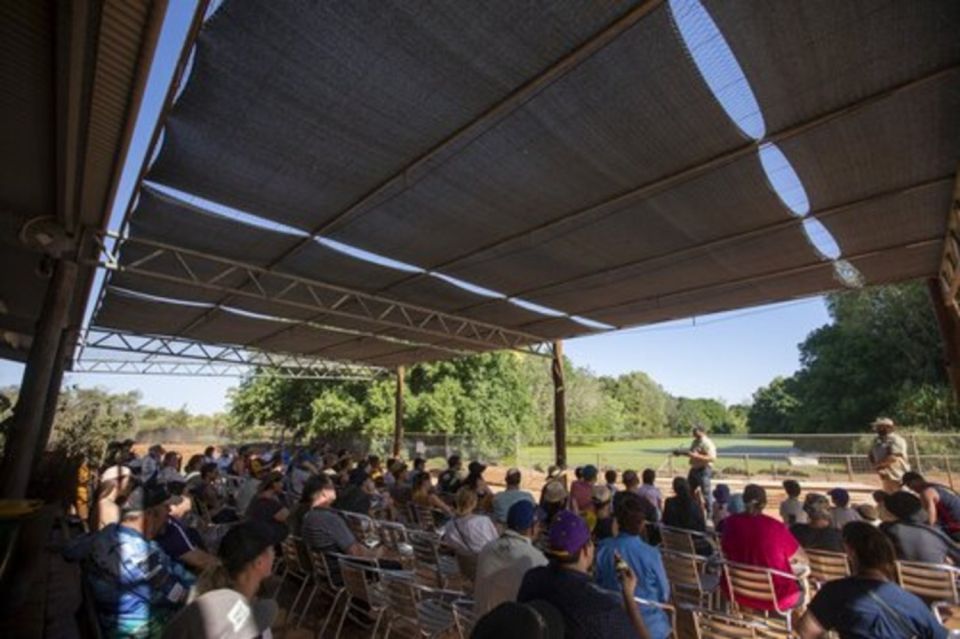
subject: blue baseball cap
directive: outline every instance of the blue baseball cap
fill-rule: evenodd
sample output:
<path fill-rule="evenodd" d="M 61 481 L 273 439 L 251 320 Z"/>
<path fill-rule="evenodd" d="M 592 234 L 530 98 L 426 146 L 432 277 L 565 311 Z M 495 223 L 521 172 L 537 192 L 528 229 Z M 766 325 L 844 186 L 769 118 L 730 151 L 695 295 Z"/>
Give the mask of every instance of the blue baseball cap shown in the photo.
<path fill-rule="evenodd" d="M 545 518 L 545 512 L 531 501 L 526 499 L 522 499 L 511 506 L 508 512 L 507 519 L 507 525 L 509 529 L 519 532 L 529 530 L 536 522 L 542 522 Z"/>

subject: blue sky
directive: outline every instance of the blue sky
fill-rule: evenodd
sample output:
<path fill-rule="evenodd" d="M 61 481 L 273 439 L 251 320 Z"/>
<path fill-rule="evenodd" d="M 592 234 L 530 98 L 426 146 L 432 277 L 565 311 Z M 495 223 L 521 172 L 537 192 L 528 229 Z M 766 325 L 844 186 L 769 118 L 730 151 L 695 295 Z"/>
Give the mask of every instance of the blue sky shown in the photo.
<path fill-rule="evenodd" d="M 810 331 L 830 321 L 822 299 L 817 298 L 577 339 L 566 342 L 566 352 L 578 366 L 587 366 L 599 374 L 618 374 L 634 370 L 644 370 L 675 395 L 719 398 L 732 403 L 747 400 L 755 389 L 777 375 L 788 375 L 798 368 L 798 345 Z M 718 30 L 697 0 L 671 0 L 670 4 L 691 53 L 705 79 L 729 115 L 746 136 L 761 142 L 766 132 L 763 119 L 748 82 Z M 124 173 L 110 227 L 117 229 L 132 191 L 137 170 L 144 154 L 192 14 L 194 2 L 183 0 L 170 3 Z M 193 412 L 213 412 L 225 409 L 227 390 L 238 382 L 233 378 L 188 378 L 86 374 L 67 374 L 67 384 L 99 385 L 115 391 L 140 390 L 147 404 L 176 408 L 185 405 Z M 761 159 L 773 188 L 789 210 L 801 218 L 809 212 L 802 184 L 779 149 L 765 143 L 760 148 Z M 833 259 L 841 256 L 825 228 L 809 225 L 811 243 L 823 254 Z M 22 365 L 0 360 L 0 385 L 19 384 Z M 100 289 L 99 276 L 94 292 Z"/>

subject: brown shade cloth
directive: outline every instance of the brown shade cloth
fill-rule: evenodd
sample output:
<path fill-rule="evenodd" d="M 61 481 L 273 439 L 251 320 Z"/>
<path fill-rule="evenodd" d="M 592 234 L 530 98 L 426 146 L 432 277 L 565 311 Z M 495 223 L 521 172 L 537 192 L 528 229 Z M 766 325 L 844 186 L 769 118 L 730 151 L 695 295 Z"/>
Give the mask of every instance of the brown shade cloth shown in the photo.
<path fill-rule="evenodd" d="M 957 26 L 960 22 L 960 4 L 951 0 L 920 0 L 901 2 L 894 0 L 813 0 L 754 3 L 723 0 L 702 0 L 738 59 L 757 99 L 770 133 L 857 101 L 877 92 L 960 61 L 960 40 L 957 36 Z"/>
<path fill-rule="evenodd" d="M 149 175 L 150 179 L 244 210 L 307 229 L 316 227 L 492 106 L 631 8 L 637 2 L 589 3 L 579 0 L 523 2 L 501 0 L 479 3 L 418 2 L 413 4 L 379 2 L 292 0 L 266 3 L 226 2 L 202 30 L 190 83 L 168 119 L 164 148 Z"/>

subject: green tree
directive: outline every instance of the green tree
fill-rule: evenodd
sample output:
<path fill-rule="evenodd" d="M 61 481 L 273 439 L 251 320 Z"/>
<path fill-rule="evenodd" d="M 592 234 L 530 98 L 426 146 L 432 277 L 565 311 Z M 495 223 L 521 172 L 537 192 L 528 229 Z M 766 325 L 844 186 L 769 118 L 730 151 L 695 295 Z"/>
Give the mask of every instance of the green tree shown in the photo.
<path fill-rule="evenodd" d="M 668 428 L 669 416 L 674 408 L 674 399 L 645 372 L 632 372 L 615 377 L 601 377 L 600 381 L 604 391 L 622 404 L 625 430 L 640 436 L 654 436 L 664 434 Z"/>
<path fill-rule="evenodd" d="M 778 376 L 772 380 L 770 384 L 757 390 L 753 395 L 753 402 L 747 415 L 747 423 L 750 433 L 780 433 L 789 432 L 792 428 L 795 414 L 800 404 L 789 388 L 793 380 Z"/>

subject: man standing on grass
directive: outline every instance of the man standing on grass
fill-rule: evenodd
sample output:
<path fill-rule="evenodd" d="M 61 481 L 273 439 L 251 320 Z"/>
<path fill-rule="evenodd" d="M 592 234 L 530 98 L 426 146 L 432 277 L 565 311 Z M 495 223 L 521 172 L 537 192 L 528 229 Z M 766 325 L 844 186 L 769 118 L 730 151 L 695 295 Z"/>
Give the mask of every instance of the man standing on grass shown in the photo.
<path fill-rule="evenodd" d="M 693 428 L 692 434 L 693 438 L 689 451 L 684 454 L 690 458 L 690 470 L 688 476 L 688 480 L 691 490 L 698 499 L 708 513 L 712 512 L 712 491 L 711 484 L 713 464 L 717 457 L 717 450 L 715 445 L 706 434 L 706 430 L 702 425 L 698 425 Z"/>

